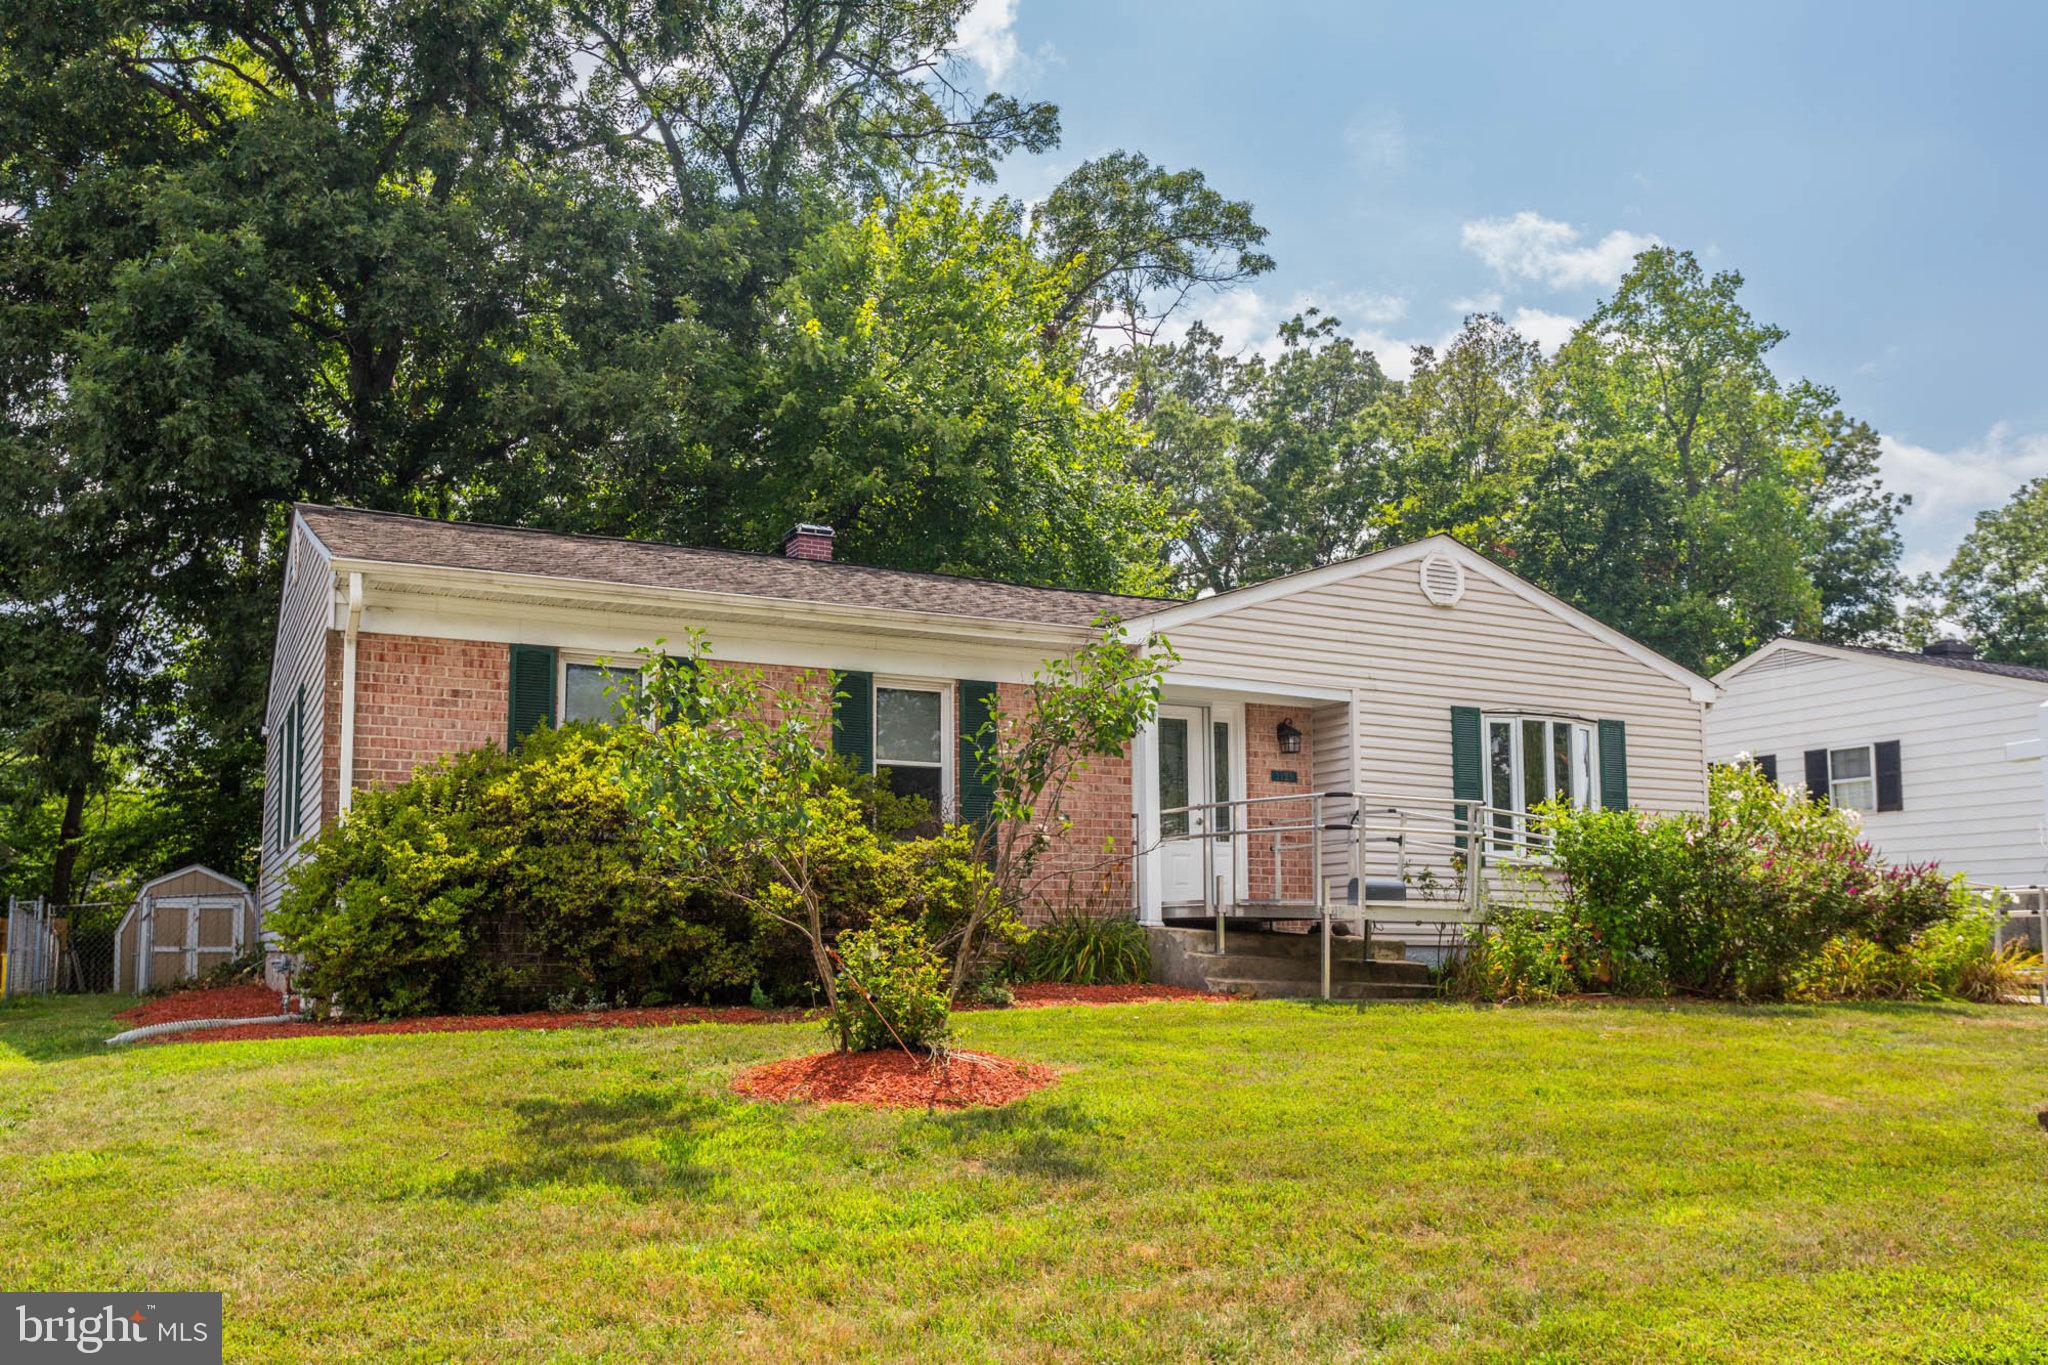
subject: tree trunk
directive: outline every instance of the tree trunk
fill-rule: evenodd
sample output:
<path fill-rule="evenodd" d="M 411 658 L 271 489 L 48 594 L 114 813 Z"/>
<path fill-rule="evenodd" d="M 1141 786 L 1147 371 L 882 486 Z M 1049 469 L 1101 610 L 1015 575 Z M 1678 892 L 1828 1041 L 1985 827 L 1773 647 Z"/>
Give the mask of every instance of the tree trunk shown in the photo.
<path fill-rule="evenodd" d="M 68 904 L 71 898 L 72 882 L 82 838 L 82 827 L 88 786 L 82 776 L 75 776 L 66 785 L 64 813 L 60 824 L 59 839 L 53 862 L 49 890 L 49 902 L 54 905 Z"/>

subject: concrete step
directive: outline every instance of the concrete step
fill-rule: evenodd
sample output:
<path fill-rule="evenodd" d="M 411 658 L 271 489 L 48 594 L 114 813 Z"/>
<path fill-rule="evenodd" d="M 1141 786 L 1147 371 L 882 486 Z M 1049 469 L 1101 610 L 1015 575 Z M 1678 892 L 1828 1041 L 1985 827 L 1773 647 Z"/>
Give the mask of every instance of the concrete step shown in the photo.
<path fill-rule="evenodd" d="M 1211 991 L 1257 999 L 1311 999 L 1319 997 L 1319 982 L 1287 978 L 1234 976 L 1210 978 L 1208 984 Z M 1332 998 L 1338 1000 L 1412 1000 L 1433 998 L 1437 993 L 1434 985 L 1372 981 L 1343 981 L 1332 978 Z"/>

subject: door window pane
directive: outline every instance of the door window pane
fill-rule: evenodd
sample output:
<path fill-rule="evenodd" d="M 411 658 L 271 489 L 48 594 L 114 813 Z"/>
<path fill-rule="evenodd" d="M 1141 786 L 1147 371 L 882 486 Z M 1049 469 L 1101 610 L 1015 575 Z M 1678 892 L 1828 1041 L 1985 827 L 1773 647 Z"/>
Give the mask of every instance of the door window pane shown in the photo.
<path fill-rule="evenodd" d="M 942 763 L 942 697 L 937 691 L 877 687 L 875 693 L 875 757 L 878 765 L 886 763 L 930 764 L 936 767 Z"/>
<path fill-rule="evenodd" d="M 1158 722 L 1159 746 L 1159 799 L 1162 812 L 1186 807 L 1190 802 L 1190 782 L 1187 720 L 1177 717 L 1161 717 Z M 1188 814 L 1183 810 L 1180 814 L 1162 815 L 1161 832 L 1166 838 L 1188 834 Z"/>
<path fill-rule="evenodd" d="M 1213 800 L 1219 803 L 1228 803 L 1231 799 L 1232 770 L 1231 765 L 1230 726 L 1225 721 L 1212 722 L 1212 772 Z M 1212 828 L 1219 832 L 1228 832 L 1232 829 L 1231 818 L 1233 811 L 1225 804 L 1213 813 L 1215 818 Z"/>
<path fill-rule="evenodd" d="M 639 686 L 638 670 L 633 668 L 613 668 L 592 664 L 569 663 L 565 667 L 565 679 L 562 716 L 564 723 L 586 722 L 615 723 L 626 719 L 632 712 Z"/>

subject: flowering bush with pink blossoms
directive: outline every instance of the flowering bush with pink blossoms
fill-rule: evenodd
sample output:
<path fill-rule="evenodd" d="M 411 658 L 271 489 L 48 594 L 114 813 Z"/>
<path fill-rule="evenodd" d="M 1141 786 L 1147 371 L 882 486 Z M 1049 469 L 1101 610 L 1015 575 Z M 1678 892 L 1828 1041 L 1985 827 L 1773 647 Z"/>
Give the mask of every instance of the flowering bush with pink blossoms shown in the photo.
<path fill-rule="evenodd" d="M 1959 881 L 1930 865 L 1889 867 L 1875 856 L 1854 815 L 1782 790 L 1747 763 L 1713 771 L 1706 813 L 1549 809 L 1543 820 L 1556 839 L 1552 873 L 1561 874 L 1562 895 L 1555 907 L 1507 909 L 1495 916 L 1458 977 L 1468 993 L 1495 999 L 1538 998 L 1577 990 L 1640 994 L 1683 993 L 1731 999 L 1780 999 L 1811 975 L 1808 966 L 1830 946 L 1850 940 L 1889 955 L 1908 954 L 1926 931 L 1969 913 L 1970 898 Z"/>

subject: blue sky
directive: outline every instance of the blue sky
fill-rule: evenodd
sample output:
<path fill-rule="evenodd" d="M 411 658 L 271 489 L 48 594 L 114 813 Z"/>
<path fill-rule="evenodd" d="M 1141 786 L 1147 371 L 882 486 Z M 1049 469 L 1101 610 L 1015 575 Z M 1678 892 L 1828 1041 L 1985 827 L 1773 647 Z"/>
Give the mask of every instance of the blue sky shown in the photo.
<path fill-rule="evenodd" d="M 1334 312 L 1398 374 L 1409 345 L 1443 340 L 1472 306 L 1493 308 L 1549 343 L 1589 310 L 1640 246 L 1654 239 L 1694 250 L 1709 267 L 1741 270 L 1752 312 L 1791 331 L 1775 366 L 1836 387 L 1847 407 L 1885 433 L 1887 480 L 1919 503 L 1905 523 L 1909 568 L 1938 568 L 1975 513 L 2048 469 L 2048 174 L 2048 5 L 1716 5 L 1710 10 L 1651 5 L 1246 4 L 980 0 L 962 30 L 964 50 L 996 87 L 1059 104 L 1064 145 L 1006 168 L 1000 188 L 1034 199 L 1081 160 L 1120 147 L 1204 171 L 1222 192 L 1254 201 L 1279 267 L 1250 288 L 1197 304 L 1198 312 L 1241 346 L 1260 346 L 1280 319 L 1311 301 Z"/>

